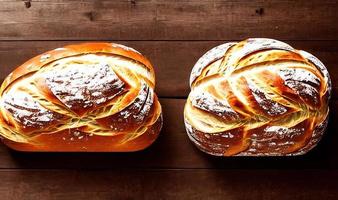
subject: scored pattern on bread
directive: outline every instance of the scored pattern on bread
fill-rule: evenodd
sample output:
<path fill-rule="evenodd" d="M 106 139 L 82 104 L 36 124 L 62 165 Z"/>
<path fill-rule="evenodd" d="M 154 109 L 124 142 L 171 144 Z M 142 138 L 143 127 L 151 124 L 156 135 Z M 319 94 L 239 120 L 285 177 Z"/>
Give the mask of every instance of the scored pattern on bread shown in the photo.
<path fill-rule="evenodd" d="M 214 48 L 201 57 L 194 66 L 190 78 L 191 91 L 188 97 L 184 112 L 185 123 L 188 136 L 201 150 L 213 155 L 223 156 L 240 155 L 244 156 L 251 155 L 298 155 L 306 153 L 316 145 L 325 131 L 328 119 L 328 102 L 330 97 L 331 83 L 329 75 L 323 64 L 314 56 L 304 51 L 296 50 L 287 44 L 276 40 L 261 38 L 254 38 L 235 43 L 227 43 Z"/>
<path fill-rule="evenodd" d="M 2 85 L 0 92 L 1 96 L 0 103 L 0 134 L 4 139 L 5 143 L 14 149 L 26 151 L 134 151 L 143 149 L 151 144 L 157 137 L 162 125 L 161 107 L 154 90 L 155 82 L 154 71 L 149 61 L 137 51 L 122 45 L 106 43 L 87 43 L 83 44 L 72 45 L 50 51 L 34 58 L 25 63 L 8 76 Z"/>

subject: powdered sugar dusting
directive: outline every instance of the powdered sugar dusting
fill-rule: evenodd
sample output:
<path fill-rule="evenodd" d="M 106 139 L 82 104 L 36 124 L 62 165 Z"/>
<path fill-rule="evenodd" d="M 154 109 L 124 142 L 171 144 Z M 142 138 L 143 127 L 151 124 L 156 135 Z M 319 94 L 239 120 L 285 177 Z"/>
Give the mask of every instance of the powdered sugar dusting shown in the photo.
<path fill-rule="evenodd" d="M 201 92 L 195 91 L 191 93 L 190 97 L 189 97 L 192 103 L 192 105 L 203 110 L 215 113 L 217 115 L 220 117 L 224 117 L 230 120 L 238 119 L 239 117 L 237 113 L 230 107 L 229 103 L 225 100 L 219 100 L 215 98 L 211 95 L 205 92 Z"/>
<path fill-rule="evenodd" d="M 230 47 L 236 44 L 237 43 L 226 43 L 215 47 L 207 52 L 197 61 L 192 70 L 190 77 L 190 86 L 196 78 L 200 75 L 204 68 L 208 66 L 210 63 L 223 57 Z"/>
<path fill-rule="evenodd" d="M 144 100 L 141 100 L 138 102 L 144 101 L 143 108 L 142 106 L 139 102 L 136 107 L 138 108 L 138 114 L 134 114 L 133 117 L 137 119 L 139 121 L 143 121 L 144 119 L 148 114 L 150 110 L 154 100 L 154 94 L 152 89 L 148 87 L 148 94 Z"/>
<path fill-rule="evenodd" d="M 321 138 L 325 131 L 327 127 L 328 123 L 328 115 L 324 120 L 315 127 L 313 131 L 312 136 L 308 144 L 302 148 L 297 152 L 294 154 L 292 155 L 300 155 L 305 153 L 309 151 L 313 148 L 314 148 Z"/>
<path fill-rule="evenodd" d="M 141 89 L 137 97 L 134 101 L 132 105 L 126 109 L 120 112 L 120 115 L 124 118 L 132 117 L 133 118 L 138 122 L 142 122 L 149 112 L 154 99 L 153 100 L 154 95 L 152 89 L 148 87 L 146 83 L 142 83 Z"/>
<path fill-rule="evenodd" d="M 74 110 L 83 109 L 102 104 L 112 99 L 123 91 L 125 83 L 121 81 L 109 65 L 104 63 L 99 64 L 83 65 L 78 66 L 66 65 L 54 67 L 43 75 L 47 84 L 54 95 L 69 108 Z"/>
<path fill-rule="evenodd" d="M 138 95 L 131 105 L 119 112 L 113 115 L 108 117 L 109 119 L 110 127 L 114 130 L 124 131 L 144 122 L 144 121 L 149 114 L 154 100 L 154 93 L 152 89 L 145 83 L 142 83 L 140 91 Z"/>
<path fill-rule="evenodd" d="M 254 84 L 250 81 L 246 81 L 248 82 L 248 85 L 255 99 L 261 108 L 263 108 L 265 112 L 269 114 L 270 116 L 274 116 L 283 114 L 287 112 L 287 108 L 277 102 L 276 102 L 271 99 L 260 89 Z"/>
<path fill-rule="evenodd" d="M 317 67 L 321 72 L 324 76 L 324 78 L 328 86 L 327 89 L 328 95 L 329 93 L 329 98 L 330 98 L 332 87 L 331 79 L 329 74 L 328 71 L 324 65 L 318 58 L 307 52 L 303 51 L 299 51 L 300 54 L 307 59 Z"/>
<path fill-rule="evenodd" d="M 239 59 L 254 52 L 263 50 L 268 49 L 277 49 L 290 51 L 294 50 L 291 46 L 283 42 L 277 40 L 265 38 L 251 38 L 247 40 L 244 47 L 241 48 L 241 51 L 239 51 L 240 55 Z"/>
<path fill-rule="evenodd" d="M 305 127 L 292 127 L 290 128 L 282 126 L 268 126 L 260 133 L 251 135 L 251 143 L 250 148 L 238 155 L 242 156 L 253 155 L 260 156 L 273 155 L 275 156 L 282 155 L 282 152 L 286 149 L 291 147 L 296 144 L 293 138 L 303 135 L 305 131 Z"/>
<path fill-rule="evenodd" d="M 19 91 L 13 91 L 10 93 L 8 93 L 3 96 L 3 104 L 4 108 L 10 112 L 13 116 L 15 120 L 23 125 L 23 128 L 32 127 L 37 128 L 41 128 L 47 125 L 53 121 L 61 118 L 61 115 L 53 112 L 44 108 L 29 95 L 23 92 Z"/>
<path fill-rule="evenodd" d="M 112 47 L 116 47 L 124 49 L 128 51 L 132 51 L 141 55 L 142 55 L 140 52 L 130 47 L 128 47 L 124 45 L 113 43 L 112 42 Z"/>
<path fill-rule="evenodd" d="M 319 87 L 320 85 L 320 79 L 315 75 L 311 72 L 307 70 L 298 68 L 286 68 L 288 69 L 283 69 L 279 70 L 279 74 L 282 78 L 284 80 L 291 80 L 300 81 L 311 85 L 315 87 Z"/>
<path fill-rule="evenodd" d="M 244 57 L 252 53 L 259 51 L 271 49 L 278 49 L 282 50 L 293 51 L 294 49 L 289 45 L 283 42 L 276 40 L 265 38 L 251 38 L 245 41 L 243 48 L 242 46 L 239 50 L 238 50 L 231 52 L 228 59 L 228 63 L 231 64 L 240 60 Z"/>
<path fill-rule="evenodd" d="M 287 86 L 292 89 L 296 92 L 303 98 L 307 101 L 312 102 L 316 105 L 319 103 L 319 91 L 318 91 L 320 87 L 320 79 L 317 77 L 312 73 L 306 70 L 302 69 L 283 69 L 278 71 L 278 73 L 284 81 Z"/>
<path fill-rule="evenodd" d="M 292 138 L 299 135 L 304 133 L 305 129 L 303 128 L 291 128 L 280 126 L 269 126 L 264 129 L 264 134 L 269 137 L 277 137 L 281 139 L 288 138 Z"/>

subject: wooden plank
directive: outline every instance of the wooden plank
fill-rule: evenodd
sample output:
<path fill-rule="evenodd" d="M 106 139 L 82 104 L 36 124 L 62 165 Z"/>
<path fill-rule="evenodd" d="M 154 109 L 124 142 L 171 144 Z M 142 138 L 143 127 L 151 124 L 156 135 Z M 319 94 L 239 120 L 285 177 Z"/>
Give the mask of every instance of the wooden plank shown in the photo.
<path fill-rule="evenodd" d="M 118 42 L 135 48 L 140 51 L 149 58 L 155 67 L 157 78 L 157 92 L 160 97 L 186 97 L 190 90 L 188 81 L 191 69 L 200 56 L 213 47 L 225 42 L 221 41 L 118 41 Z M 12 70 L 30 58 L 46 51 L 72 43 L 77 43 L 80 41 L 0 41 L 0 80 L 5 78 Z M 296 48 L 305 50 L 312 53 L 322 60 L 326 65 L 331 75 L 334 88 L 334 98 L 336 98 L 338 83 L 338 68 L 336 67 L 338 62 L 338 41 L 285 41 Z"/>
<path fill-rule="evenodd" d="M 2 199 L 61 199 L 65 200 L 82 199 L 166 199 L 225 199 L 229 200 L 238 199 L 260 199 L 264 200 L 269 199 L 303 199 L 312 200 L 323 199 L 328 200 L 333 199 L 337 199 L 338 193 L 338 170 L 329 171 L 325 170 L 306 170 L 302 171 L 296 170 L 164 170 L 103 170 L 97 171 L 75 170 L 19 170 L 15 171 L 9 170 L 1 170 L 0 173 L 1 180 L 0 191 Z"/>
<path fill-rule="evenodd" d="M 1 1 L 0 10 L 0 39 L 5 40 L 108 40 L 231 40 L 252 37 L 269 37 L 287 40 L 338 40 L 338 28 L 337 24 L 338 14 L 338 4 L 333 0 L 299 1 L 263 1 L 259 0 L 249 1 L 226 1 L 216 0 L 212 1 L 196 0 L 190 0 L 180 4 L 176 1 L 150 0 L 113 1 L 105 0 L 101 1 L 63 0 L 55 1 L 49 0 L 43 1 L 32 1 L 28 3 L 21 1 Z"/>
<path fill-rule="evenodd" d="M 176 168 L 185 169 L 204 169 L 208 168 L 215 169 L 338 169 L 338 159 L 337 155 L 338 137 L 336 131 L 338 128 L 338 101 L 331 101 L 331 119 L 327 133 L 317 147 L 305 156 L 287 157 L 233 157 L 225 158 L 213 157 L 199 151 L 189 140 L 186 134 L 183 122 L 183 110 L 185 99 L 164 99 L 160 99 L 164 112 L 164 126 L 159 138 L 151 147 L 141 152 L 129 153 L 23 153 L 11 151 L 0 144 L 0 169 L 34 168 L 33 169 L 51 168 L 74 169 L 78 168 L 97 169 L 108 169 L 112 168 L 121 169 L 130 168 L 135 169 L 139 168 L 146 169 L 172 169 Z"/>

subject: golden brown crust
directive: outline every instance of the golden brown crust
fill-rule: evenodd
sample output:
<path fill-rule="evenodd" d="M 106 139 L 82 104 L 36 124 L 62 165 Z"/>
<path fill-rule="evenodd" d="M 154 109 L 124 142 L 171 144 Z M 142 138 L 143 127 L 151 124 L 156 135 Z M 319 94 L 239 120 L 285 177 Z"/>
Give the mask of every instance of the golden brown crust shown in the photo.
<path fill-rule="evenodd" d="M 161 107 L 154 91 L 155 77 L 153 67 L 147 59 L 134 49 L 113 43 L 85 43 L 67 46 L 50 51 L 35 57 L 25 63 L 12 72 L 5 80 L 1 87 L 0 94 L 0 133 L 7 145 L 17 150 L 26 151 L 133 151 L 144 149 L 154 141 L 159 133 L 162 124 L 161 113 Z"/>
<path fill-rule="evenodd" d="M 331 84 L 329 75 L 325 67 L 317 58 L 303 51 L 296 50 L 284 43 L 275 40 L 255 38 L 236 43 L 224 44 L 209 51 L 197 62 L 192 72 L 190 81 L 192 90 L 186 103 L 184 116 L 187 132 L 191 140 L 202 150 L 210 154 L 221 156 L 242 155 L 293 155 L 304 154 L 316 145 L 324 132 L 327 122 L 328 110 L 328 101 L 330 96 Z"/>
<path fill-rule="evenodd" d="M 74 130 L 65 130 L 58 132 L 52 134 L 54 135 L 42 134 L 33 139 L 37 143 L 22 143 L 13 141 L 6 139 L 3 140 L 6 145 L 11 148 L 18 151 L 37 152 L 106 152 L 130 152 L 142 150 L 146 148 L 154 142 L 157 138 L 161 129 L 162 123 L 162 117 L 159 117 L 155 124 L 150 127 L 147 131 L 137 138 L 129 141 L 125 141 L 125 135 L 106 136 L 94 135 L 89 133 L 81 132 Z"/>

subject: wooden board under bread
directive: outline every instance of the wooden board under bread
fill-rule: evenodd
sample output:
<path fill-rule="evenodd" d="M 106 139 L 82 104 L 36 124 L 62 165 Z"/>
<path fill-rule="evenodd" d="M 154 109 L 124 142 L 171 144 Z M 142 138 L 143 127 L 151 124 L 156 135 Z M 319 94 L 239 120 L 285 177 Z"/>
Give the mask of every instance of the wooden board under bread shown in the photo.
<path fill-rule="evenodd" d="M 28 153 L 13 152 L 0 143 L 0 199 L 7 199 L 248 199 L 337 199 L 338 193 L 338 106 L 338 4 L 334 0 L 308 1 L 248 1 L 190 0 L 186 1 L 136 0 L 113 1 L 103 0 L 57 0 L 16 1 L 4 0 L 0 2 L 0 81 L 17 66 L 28 59 L 45 51 L 68 44 L 95 40 L 116 42 L 136 48 L 149 58 L 155 66 L 157 79 L 156 89 L 164 110 L 164 127 L 158 140 L 149 148 L 142 152 L 130 153 Z M 285 41 L 296 48 L 306 50 L 321 59 L 330 72 L 333 84 L 333 94 L 330 106 L 331 111 L 328 131 L 317 147 L 305 156 L 291 157 L 271 157 L 257 158 L 243 157 L 221 158 L 206 155 L 193 146 L 186 135 L 183 122 L 183 108 L 189 89 L 188 81 L 191 68 L 200 56 L 214 46 L 232 40 L 237 41 L 249 37 L 269 37 Z"/>
<path fill-rule="evenodd" d="M 235 170 L 222 170 L 204 169 L 200 170 L 192 169 L 183 170 L 179 169 L 136 170 L 132 169 L 102 170 L 84 170 L 53 169 L 49 170 L 0 170 L 1 181 L 0 190 L 2 199 L 89 199 L 93 200 L 110 199 L 144 199 L 148 200 L 169 199 L 299 199 L 314 200 L 326 198 L 324 200 L 337 199 L 338 189 L 336 182 L 328 181 L 327 177 L 338 180 L 338 171 L 312 170 Z"/>

